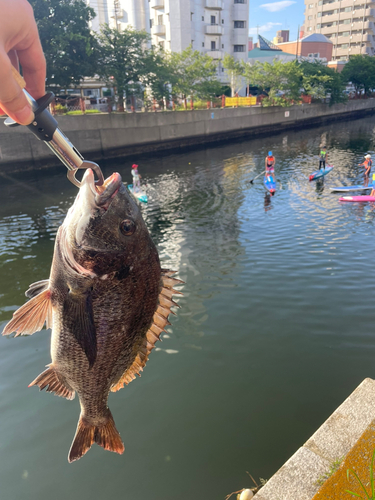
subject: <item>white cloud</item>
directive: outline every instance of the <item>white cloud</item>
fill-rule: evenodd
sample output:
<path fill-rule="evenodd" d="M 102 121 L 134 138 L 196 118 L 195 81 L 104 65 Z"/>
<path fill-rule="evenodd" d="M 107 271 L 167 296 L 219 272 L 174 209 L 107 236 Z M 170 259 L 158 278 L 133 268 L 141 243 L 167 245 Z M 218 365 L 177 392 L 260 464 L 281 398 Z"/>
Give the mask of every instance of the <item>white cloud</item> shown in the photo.
<path fill-rule="evenodd" d="M 270 3 L 268 3 L 260 5 L 260 7 L 265 9 L 270 12 L 275 12 L 280 11 L 296 3 L 296 1 L 290 0 L 281 0 L 281 1 Z"/>
<path fill-rule="evenodd" d="M 249 35 L 257 35 L 257 33 L 261 34 L 269 32 L 273 30 L 275 26 L 281 26 L 282 24 L 283 23 L 279 23 L 269 22 L 259 27 L 251 28 L 249 30 Z"/>

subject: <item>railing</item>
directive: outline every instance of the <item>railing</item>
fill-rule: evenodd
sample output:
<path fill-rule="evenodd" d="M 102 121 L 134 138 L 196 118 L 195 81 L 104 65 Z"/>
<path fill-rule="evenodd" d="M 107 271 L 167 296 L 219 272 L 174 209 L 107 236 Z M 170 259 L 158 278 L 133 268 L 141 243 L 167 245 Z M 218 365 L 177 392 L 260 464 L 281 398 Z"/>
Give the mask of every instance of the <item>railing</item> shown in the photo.
<path fill-rule="evenodd" d="M 214 24 L 210 24 L 212 25 L 206 25 L 205 29 L 205 33 L 208 35 L 222 35 L 224 31 L 223 27 L 220 25 Z"/>
<path fill-rule="evenodd" d="M 166 29 L 165 25 L 153 25 L 151 29 L 152 34 L 157 35 L 165 35 L 166 31 Z"/>
<path fill-rule="evenodd" d="M 224 9 L 224 4 L 223 0 L 205 0 L 205 4 L 207 9 L 222 10 Z"/>
<path fill-rule="evenodd" d="M 215 49 L 211 49 L 211 50 L 207 52 L 207 56 L 208 55 L 214 59 L 216 60 L 218 59 L 222 59 L 223 57 L 223 52 L 221 50 Z"/>
<path fill-rule="evenodd" d="M 150 5 L 150 7 L 156 9 L 160 9 L 164 8 L 164 0 L 151 0 Z"/>

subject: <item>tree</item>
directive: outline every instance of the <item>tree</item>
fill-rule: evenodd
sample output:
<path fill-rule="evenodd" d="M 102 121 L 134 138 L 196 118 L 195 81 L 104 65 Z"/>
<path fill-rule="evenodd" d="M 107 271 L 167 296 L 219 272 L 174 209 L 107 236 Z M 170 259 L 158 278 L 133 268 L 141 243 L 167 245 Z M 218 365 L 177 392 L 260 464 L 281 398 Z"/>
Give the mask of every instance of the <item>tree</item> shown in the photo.
<path fill-rule="evenodd" d="M 108 84 L 115 88 L 115 94 L 118 98 L 118 110 L 124 111 L 124 93 L 128 96 L 143 93 L 142 79 L 146 77 L 148 70 L 147 66 L 148 56 L 147 42 L 149 41 L 149 35 L 144 31 L 138 31 L 130 27 L 121 31 L 111 28 L 107 25 L 104 25 L 98 38 L 99 43 L 98 58 L 98 74 L 107 80 Z"/>
<path fill-rule="evenodd" d="M 375 63 L 374 58 L 366 55 L 353 55 L 345 65 L 341 75 L 344 82 L 351 82 L 355 88 L 357 93 L 364 91 L 364 93 L 369 94 L 375 87 Z"/>
<path fill-rule="evenodd" d="M 88 7 L 84 0 L 28 0 L 33 8 L 47 64 L 47 78 L 46 83 L 47 87 L 56 87 L 65 88 L 78 83 L 86 76 L 94 76 L 96 68 L 96 39 L 90 32 L 89 23 L 95 16 L 94 10 Z"/>
<path fill-rule="evenodd" d="M 231 92 L 231 96 L 233 97 L 239 92 L 243 85 L 243 77 L 245 68 L 240 61 L 236 61 L 233 56 L 228 55 L 230 54 L 225 54 L 223 61 L 223 66 L 229 78 L 230 82 Z"/>
<path fill-rule="evenodd" d="M 171 54 L 163 51 L 161 48 L 154 48 L 148 52 L 147 57 L 146 65 L 148 72 L 144 79 L 145 83 L 149 86 L 151 96 L 156 100 L 164 103 L 165 98 L 168 102 L 171 97 L 172 87 L 176 82 L 177 78 L 174 73 L 171 61 Z"/>
<path fill-rule="evenodd" d="M 210 56 L 201 54 L 198 50 L 194 51 L 190 45 L 187 49 L 180 53 L 171 53 L 171 67 L 175 76 L 175 80 L 172 85 L 173 95 L 180 95 L 184 98 L 186 104 L 186 97 L 189 96 L 205 99 L 213 98 L 221 90 L 221 85 L 217 78 L 217 64 Z"/>

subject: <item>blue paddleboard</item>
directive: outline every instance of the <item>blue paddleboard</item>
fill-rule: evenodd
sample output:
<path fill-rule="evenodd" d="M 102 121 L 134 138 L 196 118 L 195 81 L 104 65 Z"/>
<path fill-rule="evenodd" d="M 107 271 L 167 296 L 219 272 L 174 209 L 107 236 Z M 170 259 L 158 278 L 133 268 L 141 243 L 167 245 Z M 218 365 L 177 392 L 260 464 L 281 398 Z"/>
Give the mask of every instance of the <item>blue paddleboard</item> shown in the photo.
<path fill-rule="evenodd" d="M 374 184 L 370 184 L 367 186 L 359 185 L 351 186 L 331 187 L 330 188 L 331 191 L 336 192 L 348 192 L 353 191 L 370 190 L 375 188 L 375 186 Z"/>
<path fill-rule="evenodd" d="M 311 181 L 323 177 L 329 173 L 333 168 L 333 165 L 327 165 L 325 169 L 321 169 L 317 171 L 316 171 L 309 176 L 309 180 Z"/>
<path fill-rule="evenodd" d="M 129 190 L 133 195 L 135 197 L 140 201 L 144 203 L 146 203 L 148 202 L 148 198 L 146 193 L 142 190 L 136 191 L 133 190 L 133 184 L 129 184 L 128 187 Z"/>
<path fill-rule="evenodd" d="M 276 184 L 273 176 L 271 175 L 265 175 L 264 178 L 264 185 L 267 190 L 272 194 L 274 194 L 276 190 Z"/>

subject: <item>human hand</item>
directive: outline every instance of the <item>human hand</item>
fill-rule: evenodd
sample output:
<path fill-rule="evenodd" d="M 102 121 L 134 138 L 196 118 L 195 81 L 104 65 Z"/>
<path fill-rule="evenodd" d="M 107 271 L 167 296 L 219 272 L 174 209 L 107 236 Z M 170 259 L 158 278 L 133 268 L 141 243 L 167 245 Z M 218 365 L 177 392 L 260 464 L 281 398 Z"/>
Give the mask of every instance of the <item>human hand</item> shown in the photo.
<path fill-rule="evenodd" d="M 19 62 L 22 68 L 27 90 L 36 100 L 45 94 L 46 65 L 32 8 L 27 0 L 0 0 L 0 83 L 0 109 L 20 124 L 27 125 L 33 121 L 34 115 L 24 93 L 12 74 L 12 64 L 17 70 Z"/>

